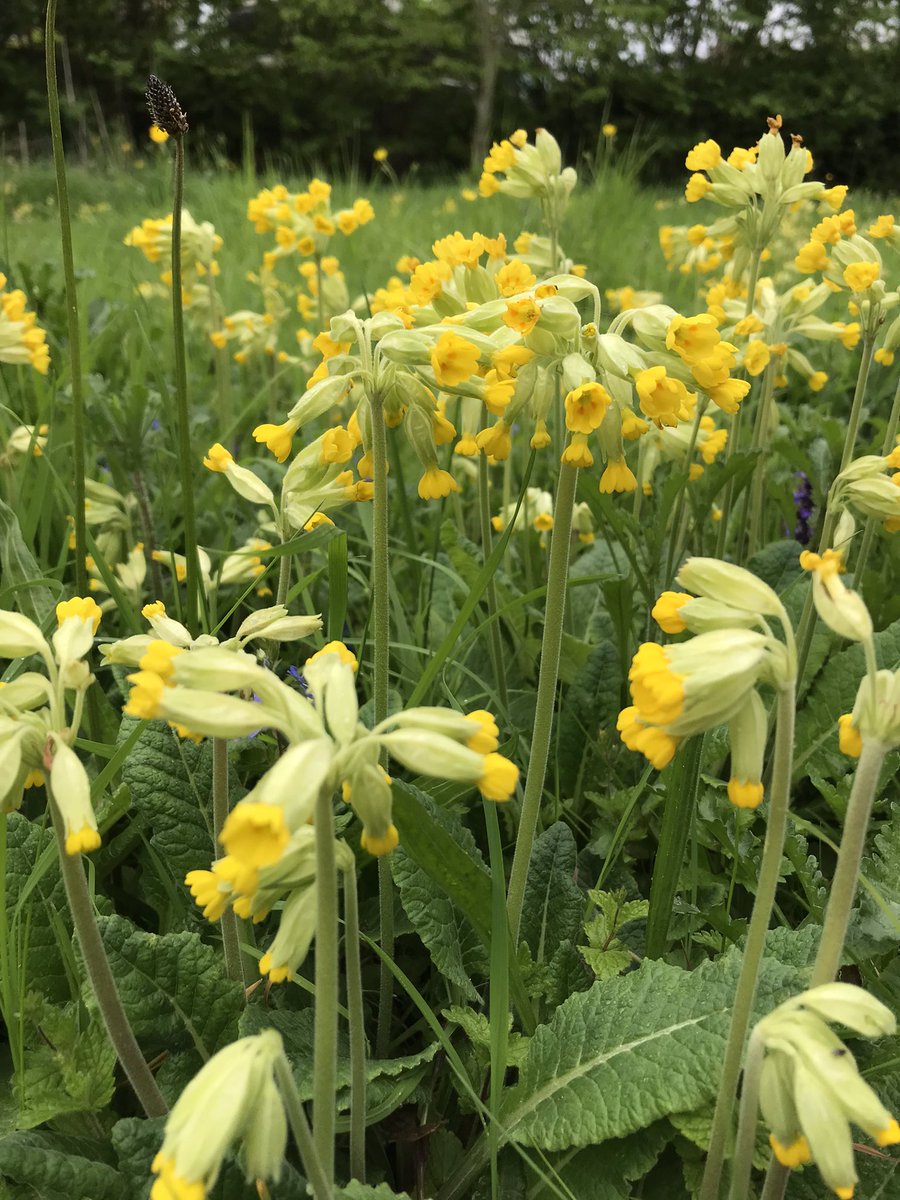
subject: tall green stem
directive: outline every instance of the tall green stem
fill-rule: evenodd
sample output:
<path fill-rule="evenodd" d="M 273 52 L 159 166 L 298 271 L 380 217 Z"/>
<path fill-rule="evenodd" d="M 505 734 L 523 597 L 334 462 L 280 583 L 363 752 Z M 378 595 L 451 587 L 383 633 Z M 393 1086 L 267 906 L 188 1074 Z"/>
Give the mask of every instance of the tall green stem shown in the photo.
<path fill-rule="evenodd" d="M 839 969 L 851 911 L 855 897 L 872 806 L 887 748 L 879 742 L 866 739 L 863 743 L 845 818 L 836 866 L 826 908 L 821 936 L 810 982 L 811 987 L 831 982 Z"/>
<path fill-rule="evenodd" d="M 854 570 L 854 587 L 860 589 L 862 582 L 863 573 L 874 537 L 876 528 L 879 522 L 875 517 L 870 516 L 867 520 L 856 564 Z M 898 382 L 885 432 L 882 453 L 886 457 L 893 450 L 900 420 L 900 380 Z"/>
<path fill-rule="evenodd" d="M 730 479 L 726 485 L 722 507 L 722 513 L 717 533 L 715 556 L 721 559 L 724 554 L 733 499 L 734 480 Z M 754 310 L 756 286 L 758 282 L 763 246 L 752 250 L 748 273 L 748 290 L 744 316 L 748 317 Z M 735 415 L 725 451 L 724 462 L 726 466 L 739 446 L 743 404 Z"/>
<path fill-rule="evenodd" d="M 349 1019 L 350 1078 L 350 1174 L 353 1179 L 365 1184 L 366 1088 L 366 1048 L 360 950 L 360 936 L 356 872 L 355 865 L 344 876 L 345 951 L 347 1004 Z"/>
<path fill-rule="evenodd" d="M 81 337 L 64 148 L 62 136 L 57 75 L 55 22 L 56 18 L 56 0 L 48 0 L 45 33 L 45 62 L 52 146 L 57 192 L 65 289 L 72 404 L 72 421 L 74 488 L 75 580 L 76 592 L 81 596 L 87 593 L 85 498 L 85 453 L 84 400 L 81 355 Z"/>
<path fill-rule="evenodd" d="M 700 424 L 708 403 L 705 399 L 698 401 L 685 459 L 685 475 L 684 484 L 679 493 L 671 521 L 663 586 L 667 589 L 670 586 L 674 569 L 679 563 L 683 550 L 686 531 L 685 514 L 688 487 L 690 486 L 690 469 L 699 434 Z M 636 495 L 642 495 L 642 488 L 636 488 Z"/>
<path fill-rule="evenodd" d="M 387 448 L 382 396 L 374 388 L 369 395 L 372 429 L 373 511 L 373 540 L 372 577 L 374 641 L 373 686 L 374 720 L 376 724 L 387 718 L 388 704 L 390 618 L 389 610 L 388 509 Z M 393 884 L 388 857 L 384 856 L 378 862 L 380 930 L 380 945 L 386 956 L 394 957 L 394 905 Z M 388 1057 L 393 997 L 393 976 L 383 961 L 380 970 L 379 1006 L 376 1036 L 376 1057 Z"/>
<path fill-rule="evenodd" d="M 853 457 L 864 396 L 874 352 L 874 345 L 877 328 L 874 317 L 870 317 L 865 331 L 862 355 L 849 418 L 846 429 L 844 446 L 838 474 L 844 471 Z M 810 586 L 797 631 L 798 663 L 798 683 L 802 683 L 803 676 L 812 641 L 816 621 L 812 590 Z M 831 545 L 838 517 L 834 510 L 829 509 L 827 497 L 818 549 L 820 554 Z"/>
<path fill-rule="evenodd" d="M 147 1117 L 165 1116 L 169 1109 L 144 1058 L 124 1010 L 99 931 L 80 855 L 71 856 L 66 853 L 64 823 L 47 779 L 46 785 L 57 843 L 60 867 L 72 920 L 89 981 L 109 1037 L 124 1071 Z"/>
<path fill-rule="evenodd" d="M 779 879 L 788 814 L 793 753 L 795 689 L 792 683 L 779 690 L 777 702 L 777 725 L 769 812 L 756 896 L 745 945 L 741 969 L 736 991 L 711 1133 L 710 1145 L 698 1200 L 719 1200 L 722 1168 L 729 1135 L 745 1039 L 751 1016 L 759 970 Z"/>
<path fill-rule="evenodd" d="M 730 1200 L 747 1200 L 756 1137 L 761 1071 L 765 1047 L 761 1040 L 750 1036 L 741 1087 L 738 1129 L 733 1162 Z"/>
<path fill-rule="evenodd" d="M 330 790 L 322 787 L 316 801 L 316 882 L 317 904 L 315 957 L 315 995 L 312 1110 L 314 1142 L 329 1187 L 333 1184 L 335 1142 L 338 978 L 337 881 L 333 806 Z"/>
<path fill-rule="evenodd" d="M 550 548 L 539 676 L 529 762 L 507 899 L 507 907 L 514 946 L 518 944 L 518 934 L 530 861 L 539 814 L 549 752 L 558 677 L 567 584 L 573 508 L 578 470 L 564 463 L 560 467 Z"/>
<path fill-rule="evenodd" d="M 497 618 L 497 599 L 494 579 L 492 575 L 487 586 L 486 593 L 490 625 L 490 641 L 492 662 L 498 695 L 505 710 L 508 706 L 508 696 L 500 630 Z M 479 458 L 479 512 L 483 562 L 487 562 L 491 549 L 491 534 L 489 488 L 488 466 L 486 457 L 482 454 Z"/>
<path fill-rule="evenodd" d="M 218 848 L 220 835 L 229 812 L 229 783 L 228 744 L 226 739 L 217 737 L 212 741 L 213 765 L 213 790 L 212 805 L 214 845 Z M 221 918 L 221 923 L 226 970 L 229 977 L 245 986 L 243 972 L 237 918 L 231 906 L 225 908 Z"/>
<path fill-rule="evenodd" d="M 184 135 L 174 135 L 175 155 L 173 212 L 172 217 L 172 297 L 175 385 L 178 432 L 178 452 L 182 500 L 186 570 L 186 608 L 189 624 L 199 623 L 201 615 L 201 591 L 200 563 L 197 546 L 193 485 L 194 460 L 191 446 L 182 291 L 182 245 L 181 236 L 185 162 Z"/>
<path fill-rule="evenodd" d="M 766 474 L 766 455 L 762 454 L 757 463 L 753 474 L 748 540 L 747 557 L 752 557 L 758 547 L 764 509 Z M 752 448 L 766 451 L 768 444 L 776 371 L 776 361 L 772 360 L 766 367 L 753 441 Z"/>
<path fill-rule="evenodd" d="M 294 1081 L 289 1063 L 283 1053 L 275 1062 L 274 1072 L 277 1085 L 283 1101 L 287 1118 L 296 1142 L 303 1169 L 315 1200 L 332 1200 L 333 1188 L 323 1169 Z"/>

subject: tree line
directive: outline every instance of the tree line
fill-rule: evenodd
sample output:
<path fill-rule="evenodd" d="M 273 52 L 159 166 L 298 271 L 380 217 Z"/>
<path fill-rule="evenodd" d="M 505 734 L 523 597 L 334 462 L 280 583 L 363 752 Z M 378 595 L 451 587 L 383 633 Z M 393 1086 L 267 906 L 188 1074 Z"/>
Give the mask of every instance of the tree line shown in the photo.
<path fill-rule="evenodd" d="M 603 123 L 615 124 L 619 149 L 638 136 L 644 174 L 662 180 L 681 175 L 686 148 L 713 135 L 727 149 L 755 141 L 769 113 L 782 112 L 788 131 L 806 133 L 820 172 L 883 192 L 900 188 L 900 132 L 896 118 L 896 69 L 900 24 L 900 0 L 411 0 L 93 0 L 90 5 L 61 0 L 58 17 L 62 87 L 69 133 L 87 146 L 145 133 L 144 84 L 151 71 L 170 81 L 189 114 L 196 136 L 235 160 L 245 153 L 342 168 L 369 161 L 374 147 L 385 146 L 400 171 L 418 163 L 424 171 L 474 168 L 490 140 L 519 127 L 550 127 L 573 156 L 594 147 Z M 7 154 L 41 153 L 47 142 L 43 71 L 43 0 L 17 0 L 0 11 L 0 131 Z"/>

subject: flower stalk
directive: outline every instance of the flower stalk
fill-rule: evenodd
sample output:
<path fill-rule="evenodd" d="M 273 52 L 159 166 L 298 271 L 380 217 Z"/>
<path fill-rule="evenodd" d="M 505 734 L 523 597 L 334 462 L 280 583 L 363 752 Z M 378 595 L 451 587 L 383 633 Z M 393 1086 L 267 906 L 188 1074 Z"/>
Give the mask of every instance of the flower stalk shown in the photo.
<path fill-rule="evenodd" d="M 355 868 L 344 872 L 345 952 L 347 1006 L 349 1017 L 350 1078 L 350 1174 L 353 1179 L 365 1184 L 366 1088 L 366 1046 L 360 952 L 360 934 L 356 872 Z"/>
<path fill-rule="evenodd" d="M 332 797 L 328 787 L 322 787 L 317 798 L 315 814 L 317 905 L 315 962 L 314 1071 L 312 1113 L 315 1148 L 329 1189 L 333 1186 L 335 1145 L 338 979 L 337 880 Z"/>
<path fill-rule="evenodd" d="M 64 821 L 47 778 L 46 786 L 58 849 L 60 868 L 76 936 L 91 986 L 108 1035 L 124 1071 L 147 1117 L 152 1118 L 166 1115 L 168 1108 L 142 1053 L 123 1007 L 97 924 L 80 854 L 67 854 Z"/>
<path fill-rule="evenodd" d="M 212 800 L 214 845 L 219 846 L 221 832 L 227 818 L 229 809 L 229 772 L 227 739 L 217 737 L 212 739 L 213 771 L 213 793 Z M 244 977 L 236 915 L 230 906 L 223 911 L 221 922 L 226 970 L 229 977 L 245 987 L 246 981 Z"/>
<path fill-rule="evenodd" d="M 578 469 L 562 462 L 560 469 L 549 557 L 544 623 L 536 704 L 528 769 L 507 898 L 507 906 L 514 946 L 517 942 L 526 884 L 539 814 L 551 739 L 565 610 L 573 509 Z"/>
<path fill-rule="evenodd" d="M 736 991 L 711 1133 L 710 1145 L 699 1195 L 700 1200 L 718 1200 L 722 1172 L 747 1030 L 749 1025 L 766 936 L 774 903 L 781 864 L 789 807 L 795 708 L 795 688 L 792 682 L 778 691 L 776 732 L 770 805 L 757 891 L 745 945 L 741 970 Z"/>

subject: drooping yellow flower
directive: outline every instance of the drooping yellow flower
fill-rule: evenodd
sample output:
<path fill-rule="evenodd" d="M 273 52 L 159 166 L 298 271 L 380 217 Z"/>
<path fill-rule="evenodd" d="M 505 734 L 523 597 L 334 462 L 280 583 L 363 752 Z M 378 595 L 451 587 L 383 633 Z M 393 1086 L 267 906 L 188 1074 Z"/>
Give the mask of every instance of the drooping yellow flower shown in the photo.
<path fill-rule="evenodd" d="M 763 371 L 770 361 L 771 355 L 770 349 L 766 343 L 760 340 L 754 340 L 749 342 L 744 352 L 743 361 L 744 367 L 751 376 L 757 376 Z"/>
<path fill-rule="evenodd" d="M 884 214 L 879 216 L 875 222 L 869 226 L 867 232 L 870 237 L 877 238 L 883 238 L 888 237 L 893 233 L 895 226 L 895 217 L 890 214 Z"/>
<path fill-rule="evenodd" d="M 489 753 L 484 756 L 483 772 L 476 785 L 485 799 L 496 802 L 508 801 L 515 790 L 519 775 L 519 767 L 498 753 Z"/>
<path fill-rule="evenodd" d="M 709 357 L 721 340 L 715 317 L 708 313 L 702 313 L 691 317 L 685 317 L 677 313 L 669 324 L 666 334 L 666 347 L 670 350 L 674 350 L 682 359 L 691 365 Z"/>
<path fill-rule="evenodd" d="M 853 714 L 849 713 L 840 716 L 838 720 L 839 738 L 839 747 L 841 752 L 851 757 L 858 758 L 862 750 L 862 739 L 859 731 L 853 724 Z"/>
<path fill-rule="evenodd" d="M 637 484 L 636 478 L 624 459 L 610 459 L 601 477 L 599 488 L 601 494 L 628 492 L 635 491 Z"/>
<path fill-rule="evenodd" d="M 363 831 L 360 835 L 360 845 L 366 852 L 375 857 L 382 857 L 392 852 L 399 843 L 399 832 L 392 822 L 387 828 L 384 834 L 379 836 Z"/>
<path fill-rule="evenodd" d="M 223 472 L 227 471 L 228 465 L 234 462 L 233 457 L 229 451 L 220 443 L 215 443 L 210 448 L 203 460 L 203 465 L 208 469 L 214 472 Z"/>
<path fill-rule="evenodd" d="M 55 609 L 57 621 L 60 627 L 66 619 L 73 617 L 92 621 L 92 632 L 96 634 L 102 615 L 102 610 L 92 597 L 74 597 L 68 600 L 59 602 Z"/>
<path fill-rule="evenodd" d="M 695 173 L 691 175 L 685 188 L 685 199 L 690 203 L 696 202 L 702 200 L 712 188 L 712 184 L 704 174 L 700 173 Z"/>
<path fill-rule="evenodd" d="M 565 399 L 566 427 L 573 432 L 588 434 L 601 425 L 612 402 L 610 395 L 604 387 L 595 381 L 589 381 L 568 392 Z"/>
<path fill-rule="evenodd" d="M 688 154 L 685 161 L 685 165 L 688 170 L 697 172 L 709 170 L 719 165 L 722 160 L 720 147 L 714 140 L 710 139 L 706 141 L 696 144 Z"/>
<path fill-rule="evenodd" d="M 377 147 L 373 153 L 373 160 L 379 163 L 385 162 L 389 156 L 389 152 L 387 148 L 383 147 Z"/>
<path fill-rule="evenodd" d="M 514 258 L 505 264 L 497 273 L 495 280 L 501 296 L 508 297 L 529 290 L 536 282 L 536 278 L 530 267 L 520 260 Z"/>
<path fill-rule="evenodd" d="M 801 248 L 794 260 L 794 265 L 799 271 L 809 274 L 823 270 L 828 266 L 829 262 L 828 256 L 823 243 L 816 241 L 810 241 Z"/>
<path fill-rule="evenodd" d="M 878 264 L 873 262 L 857 262 L 848 264 L 843 273 L 844 280 L 854 293 L 860 293 L 869 289 L 879 277 L 880 271 Z"/>
<path fill-rule="evenodd" d="M 677 426 L 679 415 L 689 395 L 683 383 L 668 376 L 664 366 L 658 365 L 639 372 L 635 378 L 635 384 L 642 413 L 649 418 L 659 427 L 665 426 L 672 427 Z M 628 436 L 625 431 L 623 422 L 623 436 Z"/>
<path fill-rule="evenodd" d="M 502 318 L 504 323 L 510 328 L 523 335 L 530 333 L 540 318 L 540 309 L 533 298 L 525 298 L 509 302 Z"/>
<path fill-rule="evenodd" d="M 637 706 L 629 706 L 621 711 L 617 719 L 617 729 L 623 742 L 628 749 L 643 754 L 657 770 L 661 770 L 673 760 L 678 744 L 678 740 L 663 730 L 641 722 Z"/>
<path fill-rule="evenodd" d="M 629 673 L 632 696 L 641 719 L 660 725 L 670 723 L 682 714 L 684 704 L 684 677 L 673 671 L 670 665 L 664 648 L 655 643 L 643 643 L 635 655 Z"/>
<path fill-rule="evenodd" d="M 435 466 L 427 468 L 419 480 L 417 490 L 419 497 L 424 500 L 444 499 L 452 492 L 461 491 L 458 483 L 450 473 Z"/>
<path fill-rule="evenodd" d="M 455 387 L 469 379 L 475 373 L 479 358 L 478 348 L 452 331 L 447 331 L 440 336 L 431 351 L 431 363 L 437 382 L 440 386 Z"/>
<path fill-rule="evenodd" d="M 561 462 L 578 469 L 586 469 L 593 465 L 593 456 L 587 443 L 586 435 L 582 433 L 575 433 L 561 455 Z"/>
<path fill-rule="evenodd" d="M 297 428 L 293 422 L 287 421 L 280 425 L 266 423 L 255 427 L 252 435 L 257 442 L 265 445 L 275 456 L 278 462 L 282 463 L 289 457 L 292 447 L 292 440 Z"/>
<path fill-rule="evenodd" d="M 229 855 L 237 859 L 241 864 L 257 868 L 269 865 L 279 859 L 290 838 L 282 806 L 251 801 L 245 801 L 233 809 L 226 820 L 219 839 Z"/>
<path fill-rule="evenodd" d="M 687 626 L 683 618 L 680 614 L 680 610 L 683 606 L 694 598 L 689 593 L 665 591 L 660 596 L 650 614 L 663 631 L 670 634 L 677 634 L 685 631 Z"/>
<path fill-rule="evenodd" d="M 820 371 L 816 371 L 811 374 L 807 380 L 808 385 L 813 392 L 818 392 L 822 390 L 827 382 L 829 377 L 826 372 Z"/>
<path fill-rule="evenodd" d="M 493 425 L 479 432 L 476 438 L 476 444 L 482 452 L 498 461 L 505 461 L 509 456 L 511 448 L 511 443 L 509 427 L 502 418 Z"/>

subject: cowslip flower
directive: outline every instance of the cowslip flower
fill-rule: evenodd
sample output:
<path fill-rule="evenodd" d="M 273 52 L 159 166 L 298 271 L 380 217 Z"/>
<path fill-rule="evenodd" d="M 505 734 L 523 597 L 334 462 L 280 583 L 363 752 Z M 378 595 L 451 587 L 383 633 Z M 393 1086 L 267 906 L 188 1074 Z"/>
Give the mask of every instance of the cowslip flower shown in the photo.
<path fill-rule="evenodd" d="M 287 1145 L 287 1120 L 274 1075 L 275 1062 L 283 1056 L 281 1036 L 272 1029 L 258 1035 L 237 1040 L 213 1056 L 190 1081 L 167 1117 L 163 1142 L 150 1167 L 155 1178 L 150 1191 L 151 1200 L 203 1200 L 217 1180 L 224 1161 L 235 1143 L 240 1143 L 245 1179 L 279 1182 Z"/>
<path fill-rule="evenodd" d="M 840 1200 L 852 1200 L 857 1179 L 854 1161 L 851 1122 L 859 1126 L 882 1148 L 900 1143 L 900 1126 L 862 1077 L 851 1052 L 829 1028 L 829 1023 L 840 1023 L 869 1039 L 892 1034 L 897 1026 L 893 1015 L 885 1006 L 859 988 L 845 983 L 829 983 L 809 990 L 783 1003 L 756 1024 L 750 1039 L 763 1049 L 759 1101 L 764 1120 L 770 1129 L 770 1144 L 780 1164 L 792 1169 L 814 1162 L 826 1184 Z"/>
<path fill-rule="evenodd" d="M 47 375 L 50 359 L 45 330 L 36 324 L 36 314 L 28 311 L 25 293 L 19 289 L 6 291 L 7 277 L 0 271 L 0 362 L 15 364 L 29 364 L 42 375 Z"/>
<path fill-rule="evenodd" d="M 84 659 L 91 649 L 102 613 L 93 597 L 74 597 L 56 605 L 57 628 L 48 642 L 34 623 L 19 613 L 0 611 L 0 657 L 14 659 L 38 655 L 47 673 L 25 671 L 0 689 L 0 807 L 4 813 L 20 808 L 25 788 L 33 784 L 37 775 L 49 778 L 54 802 L 63 822 L 66 854 L 73 855 L 98 849 L 100 837 L 90 795 L 90 783 L 85 768 L 71 747 L 81 725 L 86 691 L 95 679 Z"/>
<path fill-rule="evenodd" d="M 779 689 L 791 680 L 796 669 L 793 639 L 786 613 L 774 591 L 747 570 L 711 559 L 690 558 L 679 574 L 678 583 L 688 591 L 663 593 L 652 612 L 662 629 L 672 635 L 688 631 L 696 635 L 691 640 L 663 646 L 646 642 L 635 654 L 629 676 L 633 704 L 621 712 L 616 726 L 627 748 L 643 753 L 658 770 L 669 764 L 681 740 L 727 722 L 732 749 L 732 775 L 728 788 L 729 799 L 738 807 L 755 808 L 764 799 L 761 781 L 767 722 L 757 687 L 766 683 Z M 786 645 L 768 633 L 765 617 L 776 616 L 789 638 Z"/>

